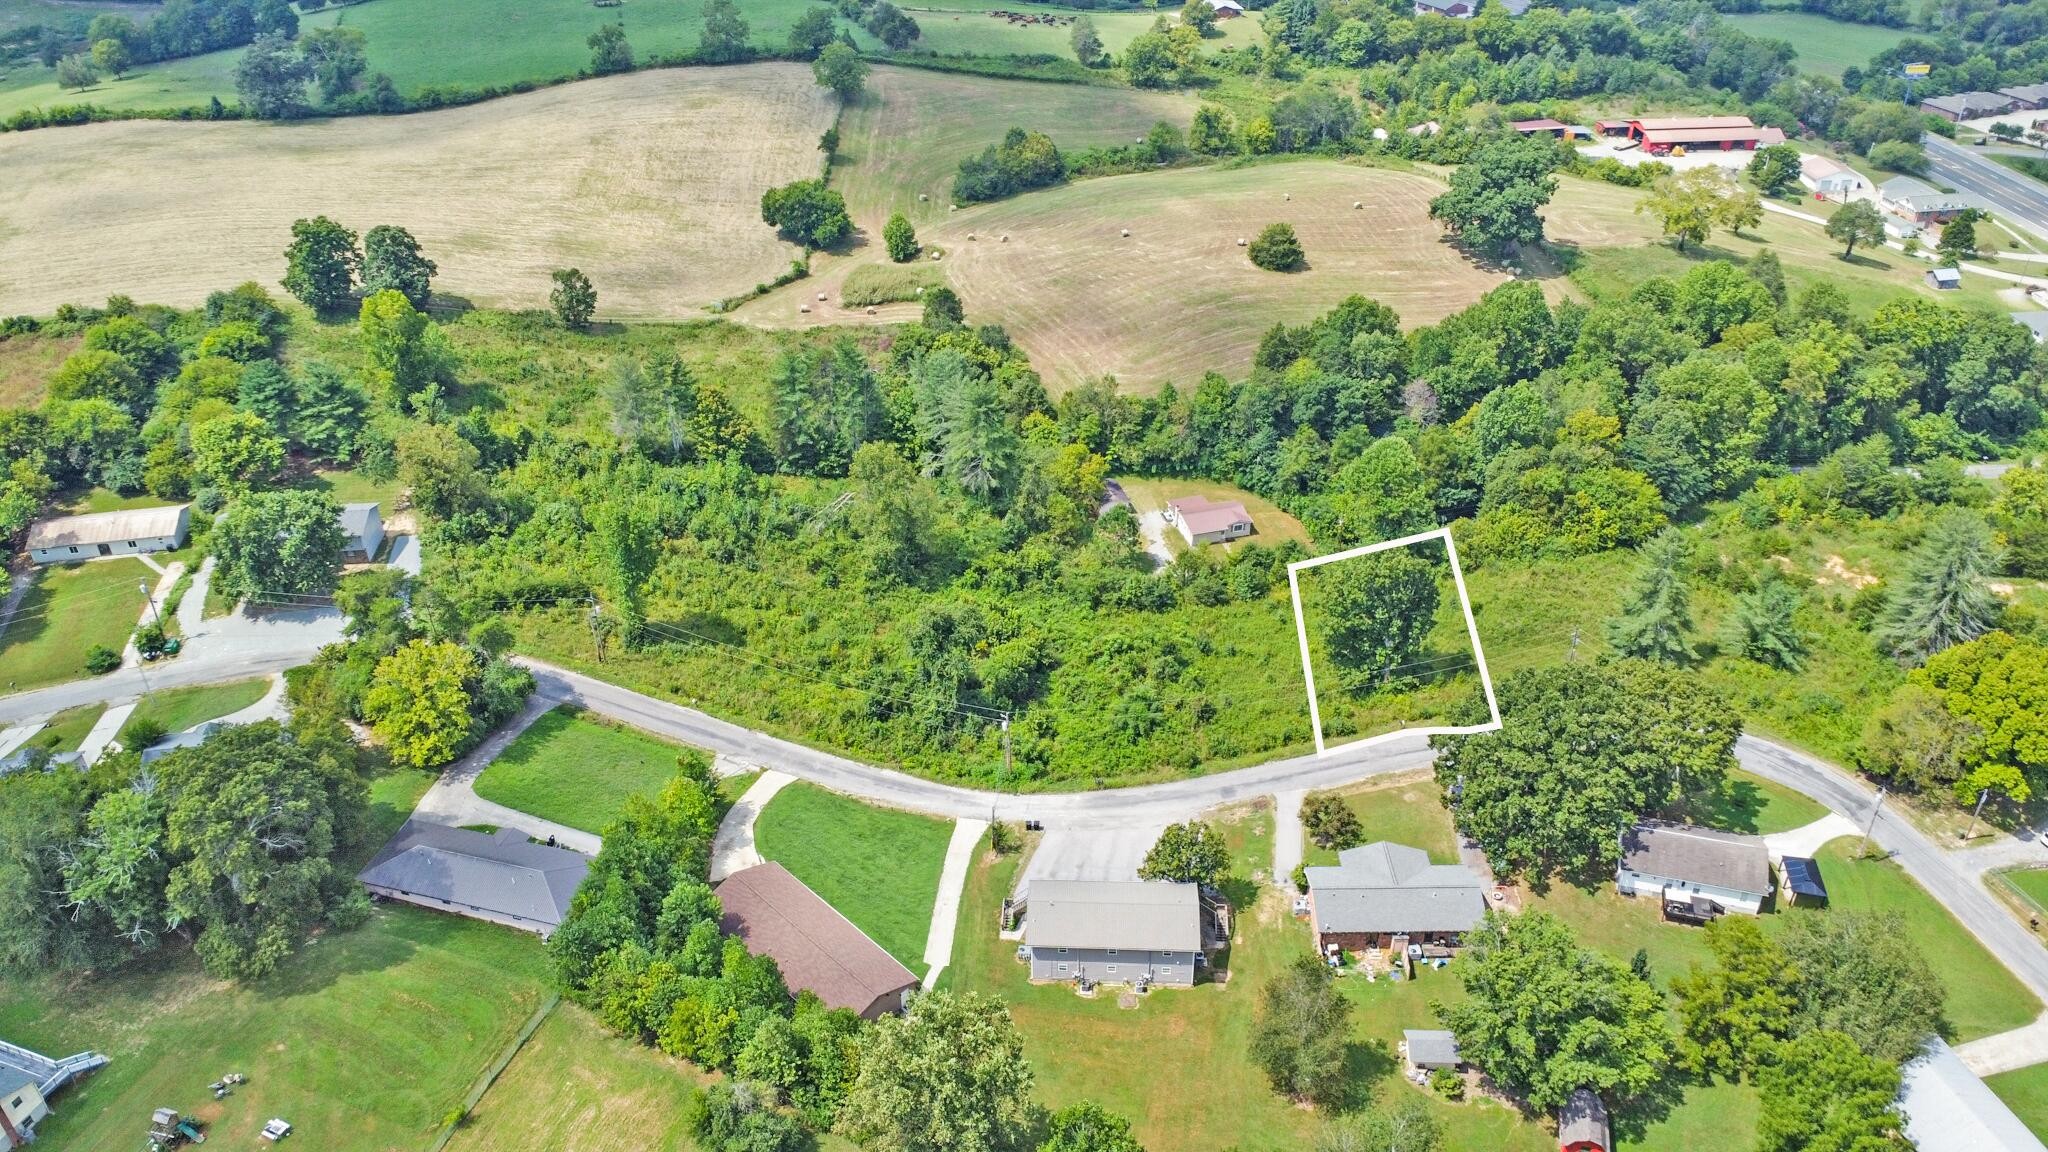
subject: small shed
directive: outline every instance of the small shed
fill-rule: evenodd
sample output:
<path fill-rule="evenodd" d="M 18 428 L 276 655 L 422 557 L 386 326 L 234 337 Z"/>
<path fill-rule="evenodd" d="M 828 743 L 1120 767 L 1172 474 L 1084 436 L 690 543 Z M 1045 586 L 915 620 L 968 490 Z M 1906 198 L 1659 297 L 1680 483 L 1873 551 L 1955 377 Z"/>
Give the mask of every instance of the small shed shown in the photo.
<path fill-rule="evenodd" d="M 1781 874 L 1791 901 L 1796 904 L 1825 904 L 1828 900 L 1828 893 L 1816 860 L 1811 858 L 1786 856 L 1780 862 Z"/>
<path fill-rule="evenodd" d="M 1454 1034 L 1446 1030 L 1404 1030 L 1403 1050 L 1410 1068 L 1428 1071 L 1459 1068 L 1463 1063 Z"/>
<path fill-rule="evenodd" d="M 1560 1152 L 1610 1152 L 1612 1145 L 1607 1112 L 1599 1097 L 1589 1089 L 1580 1088 L 1571 1095 L 1559 1113 L 1559 1128 L 1558 1133 Z"/>
<path fill-rule="evenodd" d="M 1513 122 L 1510 126 L 1517 133 L 1523 135 L 1547 134 L 1553 137 L 1563 137 L 1569 129 L 1568 125 L 1551 118 L 1540 118 Z"/>
<path fill-rule="evenodd" d="M 1926 282 L 1932 287 L 1939 290 L 1959 290 L 1962 286 L 1960 272 L 1955 268 L 1942 267 L 1929 270 L 1926 274 Z"/>
<path fill-rule="evenodd" d="M 345 563 L 367 563 L 374 559 L 381 545 L 384 534 L 379 503 L 348 503 L 341 508 L 339 522 L 345 537 L 341 557 Z"/>

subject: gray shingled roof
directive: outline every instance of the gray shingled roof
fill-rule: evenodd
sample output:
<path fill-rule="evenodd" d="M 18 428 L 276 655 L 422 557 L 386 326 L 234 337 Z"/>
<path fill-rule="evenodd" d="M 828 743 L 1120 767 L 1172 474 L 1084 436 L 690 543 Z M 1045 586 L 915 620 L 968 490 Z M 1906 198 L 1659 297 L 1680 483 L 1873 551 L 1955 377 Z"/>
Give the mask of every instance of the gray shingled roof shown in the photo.
<path fill-rule="evenodd" d="M 1584 1087 L 1574 1091 L 1559 1112 L 1559 1144 L 1566 1146 L 1583 1141 L 1591 1142 L 1602 1148 L 1611 1147 L 1606 1109 L 1596 1094 Z"/>
<path fill-rule="evenodd" d="M 1768 850 L 1762 837 L 1648 821 L 1623 834 L 1621 868 L 1643 875 L 1673 879 L 1762 895 L 1770 891 Z"/>
<path fill-rule="evenodd" d="M 508 827 L 489 834 L 410 819 L 358 876 L 363 883 L 429 899 L 442 900 L 551 926 L 560 924 L 589 868 L 590 858 L 566 849 L 530 843 L 523 832 Z"/>
<path fill-rule="evenodd" d="M 1879 196 L 1886 200 L 1903 204 L 1916 211 L 1958 210 L 1967 206 L 1959 196 L 1941 192 L 1925 182 L 1911 176 L 1899 176 L 1885 182 L 1878 187 Z"/>
<path fill-rule="evenodd" d="M 1194 952 L 1201 948 L 1201 928 L 1197 886 L 1190 883 L 1127 881 L 1071 881 L 1034 879 L 1028 893 L 1025 940 L 1030 947 L 1104 948 Z"/>
<path fill-rule="evenodd" d="M 1337 866 L 1318 866 L 1305 869 L 1320 932 L 1465 932 L 1478 924 L 1486 910 L 1482 882 L 1472 870 L 1461 865 L 1431 865 L 1425 851 L 1412 847 L 1383 841 L 1343 850 Z"/>
<path fill-rule="evenodd" d="M 1404 1038 L 1408 1058 L 1411 1063 L 1422 1066 L 1452 1066 L 1458 1064 L 1461 1058 L 1454 1034 L 1446 1030 L 1404 1030 Z"/>
<path fill-rule="evenodd" d="M 360 540 L 367 536 L 373 523 L 379 522 L 379 504 L 372 503 L 352 503 L 343 505 L 338 518 L 340 526 L 351 540 Z"/>

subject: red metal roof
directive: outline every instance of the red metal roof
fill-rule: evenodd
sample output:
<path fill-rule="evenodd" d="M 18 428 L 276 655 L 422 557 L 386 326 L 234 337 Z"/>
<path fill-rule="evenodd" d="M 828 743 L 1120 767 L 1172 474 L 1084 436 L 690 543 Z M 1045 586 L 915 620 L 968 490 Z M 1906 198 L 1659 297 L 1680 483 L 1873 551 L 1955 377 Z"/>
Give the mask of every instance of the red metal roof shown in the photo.
<path fill-rule="evenodd" d="M 1747 127 L 1703 128 L 1650 130 L 1643 132 L 1643 143 L 1653 145 L 1734 142 L 1738 143 L 1759 141 L 1762 137 L 1762 131 L 1752 126 Z"/>

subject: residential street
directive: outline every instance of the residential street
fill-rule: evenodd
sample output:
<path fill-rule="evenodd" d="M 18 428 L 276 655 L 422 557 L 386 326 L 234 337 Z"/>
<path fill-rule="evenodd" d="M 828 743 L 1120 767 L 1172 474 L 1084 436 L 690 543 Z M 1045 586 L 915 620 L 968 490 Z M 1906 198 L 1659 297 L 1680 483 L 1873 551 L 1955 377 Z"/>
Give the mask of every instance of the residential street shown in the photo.
<path fill-rule="evenodd" d="M 1932 176 L 1942 183 L 1952 186 L 1983 207 L 2038 236 L 2048 239 L 2048 186 L 2003 166 L 1974 148 L 1957 144 L 1929 132 L 1924 139 Z"/>

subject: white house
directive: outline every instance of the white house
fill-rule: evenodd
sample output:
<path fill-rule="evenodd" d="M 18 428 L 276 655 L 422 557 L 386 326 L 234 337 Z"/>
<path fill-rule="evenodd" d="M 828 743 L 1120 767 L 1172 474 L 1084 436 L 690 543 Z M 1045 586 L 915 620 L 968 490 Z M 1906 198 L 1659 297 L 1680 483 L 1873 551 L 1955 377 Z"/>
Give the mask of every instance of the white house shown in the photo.
<path fill-rule="evenodd" d="M 182 545 L 189 531 L 189 504 L 97 513 L 38 521 L 30 526 L 26 543 L 32 560 L 37 564 L 68 563 L 110 556 L 139 554 L 173 550 Z"/>
<path fill-rule="evenodd" d="M 1662 900 L 1666 917 L 1689 921 L 1707 921 L 1727 912 L 1757 914 L 1772 891 L 1768 850 L 1760 837 L 1646 820 L 1621 837 L 1621 859 L 1616 878 L 1618 890 L 1624 895 L 1642 895 Z"/>
<path fill-rule="evenodd" d="M 376 556 L 384 536 L 379 504 L 375 503 L 352 503 L 343 506 L 339 518 L 346 539 L 342 549 L 342 561 L 349 563 L 368 563 Z"/>
<path fill-rule="evenodd" d="M 1821 155 L 1809 153 L 1801 156 L 1799 180 L 1803 186 L 1826 198 L 1845 200 L 1852 193 L 1868 186 L 1862 176 L 1838 162 Z"/>
<path fill-rule="evenodd" d="M 1253 520 L 1240 501 L 1214 501 L 1202 496 L 1191 496 L 1168 501 L 1164 513 L 1165 519 L 1176 526 L 1189 545 L 1224 542 L 1250 535 L 1254 529 Z"/>

